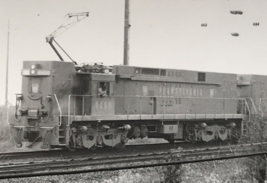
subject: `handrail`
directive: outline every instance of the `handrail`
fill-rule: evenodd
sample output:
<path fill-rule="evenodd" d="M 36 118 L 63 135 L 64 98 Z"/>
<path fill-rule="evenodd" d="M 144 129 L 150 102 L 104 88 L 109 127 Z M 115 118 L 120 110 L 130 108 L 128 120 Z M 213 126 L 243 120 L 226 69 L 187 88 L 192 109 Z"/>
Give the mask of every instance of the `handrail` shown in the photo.
<path fill-rule="evenodd" d="M 154 96 L 126 95 L 115 95 L 106 98 L 124 98 L 128 104 L 126 104 L 127 111 L 126 115 L 129 120 L 131 115 L 129 111 L 130 103 L 130 98 L 135 98 L 140 102 L 139 105 L 140 112 L 134 115 L 140 115 L 139 119 L 141 119 L 143 114 L 145 115 L 141 109 L 144 109 L 142 99 L 147 98 L 152 98 L 150 97 L 161 99 L 163 103 L 163 107 L 161 108 L 161 112 L 156 114 L 153 113 L 153 106 L 150 112 L 148 112 L 149 115 L 151 111 L 152 119 L 154 115 L 162 115 L 162 119 L 165 119 L 165 115 L 168 114 L 168 108 L 166 103 L 168 99 L 178 99 L 176 100 L 187 99 L 191 100 L 195 99 L 200 100 L 204 100 L 205 106 L 205 112 L 203 113 L 198 113 L 200 114 L 204 114 L 207 118 L 207 115 L 209 115 L 207 108 L 207 104 L 210 100 L 214 101 L 215 100 L 221 100 L 225 102 L 227 100 L 234 101 L 232 100 L 240 101 L 244 101 L 243 105 L 244 105 L 245 109 L 247 108 L 249 114 L 248 115 L 249 121 L 251 118 L 251 112 L 252 112 L 247 101 L 248 100 L 250 100 L 252 104 L 253 109 L 257 112 L 255 105 L 252 99 L 250 98 L 226 98 L 200 97 L 196 97 L 188 96 L 190 97 L 178 96 L 165 96 L 167 95 Z M 82 97 L 82 103 L 80 104 L 79 105 L 83 105 L 81 107 L 85 108 L 84 102 L 84 98 L 87 97 L 94 97 L 99 95 L 69 95 L 68 98 L 68 127 L 70 124 L 72 112 L 72 103 L 71 98 L 74 97 Z M 198 114 L 197 112 L 197 105 L 195 105 L 194 114 Z M 169 114 L 178 114 L 178 111 L 173 111 Z M 241 110 L 240 114 L 245 114 L 247 113 L 242 110 Z M 192 113 L 190 112 L 188 113 L 185 111 L 186 116 L 190 114 Z M 226 113 L 225 112 L 222 114 L 226 115 Z M 82 112 L 85 109 L 81 109 Z M 76 102 L 76 104 L 73 105 L 78 105 Z M 225 110 L 225 106 L 224 105 L 224 110 Z M 238 111 L 237 114 L 239 114 Z M 84 115 L 83 112 L 82 115 Z M 154 100 L 153 103 L 154 105 Z"/>
<path fill-rule="evenodd" d="M 209 97 L 190 97 L 174 96 L 166 96 L 158 95 L 160 96 L 152 95 L 154 96 L 146 95 L 148 96 L 134 95 L 115 95 L 111 97 L 107 97 L 110 98 L 114 98 L 123 97 L 128 98 L 126 97 L 133 98 L 150 98 L 148 97 L 160 98 L 164 97 L 163 99 L 167 98 L 182 99 L 202 99 L 219 100 L 244 100 L 248 99 L 251 100 L 251 101 L 253 105 L 254 110 L 257 111 L 257 110 L 253 101 L 251 98 L 230 98 L 216 97 L 218 98 L 212 97 L 213 98 Z M 97 95 L 69 95 L 69 99 L 71 97 L 88 97 L 99 96 Z"/>
<path fill-rule="evenodd" d="M 241 100 L 250 99 L 252 102 L 255 108 L 255 106 L 253 100 L 250 98 L 233 98 L 215 97 L 217 98 L 213 97 L 200 97 L 184 96 L 186 97 L 180 96 L 175 96 L 159 95 L 148 95 L 144 96 L 140 95 L 112 95 L 111 97 L 107 96 L 107 98 L 125 97 L 134 97 L 139 98 L 137 97 L 147 98 L 152 97 L 161 98 L 159 97 L 164 98 L 174 98 L 191 99 L 209 99 L 224 100 L 222 99 L 231 100 Z M 91 95 L 80 95 L 72 94 L 68 96 L 77 97 L 90 97 L 99 96 L 95 94 Z"/>
<path fill-rule="evenodd" d="M 68 120 L 67 127 L 69 127 L 70 119 L 70 99 L 71 95 L 69 95 L 68 100 Z"/>
<path fill-rule="evenodd" d="M 249 122 L 250 120 L 250 116 L 251 112 L 248 105 L 247 101 L 245 99 L 245 104 L 247 107 L 249 115 L 248 116 Z"/>
<path fill-rule="evenodd" d="M 54 94 L 57 105 L 60 113 L 60 118 L 58 127 L 59 126 L 61 126 L 62 118 L 62 113 L 61 108 L 58 101 L 56 94 Z"/>
<path fill-rule="evenodd" d="M 262 118 L 264 114 L 262 110 L 262 100 L 266 100 L 267 98 L 260 98 L 259 103 L 259 110 L 261 114 L 261 116 Z"/>
<path fill-rule="evenodd" d="M 255 114 L 258 114 L 257 109 L 252 98 L 249 97 L 245 99 L 249 99 L 251 102 L 253 109 L 254 107 Z"/>
<path fill-rule="evenodd" d="M 259 101 L 259 106 L 260 116 L 263 117 L 263 112 L 261 107 L 262 103 L 262 99 L 263 99 L 265 98 L 260 98 Z"/>

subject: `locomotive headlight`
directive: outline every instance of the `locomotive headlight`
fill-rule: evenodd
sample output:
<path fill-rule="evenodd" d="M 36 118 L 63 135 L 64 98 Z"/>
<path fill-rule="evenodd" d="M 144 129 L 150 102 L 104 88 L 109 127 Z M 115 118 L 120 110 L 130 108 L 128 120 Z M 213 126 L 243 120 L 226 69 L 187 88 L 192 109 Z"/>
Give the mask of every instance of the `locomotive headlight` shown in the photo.
<path fill-rule="evenodd" d="M 35 74 L 35 70 L 31 70 L 31 74 Z"/>
<path fill-rule="evenodd" d="M 31 75 L 38 76 L 47 76 L 52 75 L 50 74 L 54 71 L 49 70 L 45 69 L 47 70 L 39 69 L 29 69 L 31 70 L 27 69 L 23 69 L 22 71 L 22 75 L 25 76 Z"/>
<path fill-rule="evenodd" d="M 49 70 L 37 70 L 37 75 L 50 75 L 51 73 L 51 71 Z"/>
<path fill-rule="evenodd" d="M 31 69 L 35 69 L 36 67 L 36 65 L 31 65 Z"/>

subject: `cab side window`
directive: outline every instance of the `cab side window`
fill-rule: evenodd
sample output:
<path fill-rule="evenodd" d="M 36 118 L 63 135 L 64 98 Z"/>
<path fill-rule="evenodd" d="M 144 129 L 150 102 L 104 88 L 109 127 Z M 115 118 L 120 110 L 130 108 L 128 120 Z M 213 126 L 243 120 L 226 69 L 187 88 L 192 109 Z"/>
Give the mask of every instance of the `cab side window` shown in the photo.
<path fill-rule="evenodd" d="M 102 97 L 101 98 L 110 96 L 110 83 L 108 82 L 99 82 L 98 85 L 98 97 Z"/>

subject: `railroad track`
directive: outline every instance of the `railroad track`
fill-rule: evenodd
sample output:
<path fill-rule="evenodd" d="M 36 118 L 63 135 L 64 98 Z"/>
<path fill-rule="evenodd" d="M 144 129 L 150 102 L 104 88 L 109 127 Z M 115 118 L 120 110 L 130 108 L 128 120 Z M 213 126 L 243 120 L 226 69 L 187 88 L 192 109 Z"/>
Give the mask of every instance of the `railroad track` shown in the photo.
<path fill-rule="evenodd" d="M 54 158 L 58 159 L 59 158 L 61 159 L 80 156 L 85 156 L 90 158 L 94 158 L 98 156 L 103 156 L 107 155 L 110 156 L 114 154 L 119 154 L 117 155 L 123 156 L 123 155 L 133 151 L 135 152 L 139 152 L 141 153 L 149 151 L 154 152 L 161 151 L 162 149 L 167 150 L 180 147 L 186 149 L 193 149 L 192 145 L 191 143 L 183 142 L 179 142 L 172 144 L 168 143 L 146 144 L 128 145 L 125 149 L 121 150 L 118 150 L 113 148 L 99 148 L 95 150 L 93 150 L 83 149 L 72 152 L 67 150 L 63 150 L 57 149 L 59 150 L 45 151 L 38 151 L 20 152 L 16 152 L 0 153 L 0 160 L 2 163 L 6 162 L 9 164 L 13 164 L 12 161 L 17 161 L 24 160 L 30 158 L 31 162 L 41 160 L 39 159 L 48 158 Z M 226 145 L 226 143 L 214 143 L 208 145 L 209 148 L 212 148 L 212 146 L 222 147 L 222 145 Z M 207 143 L 200 143 L 194 145 L 194 148 L 198 148 L 207 147 L 207 145 Z M 107 149 L 108 149 L 108 153 L 107 154 Z"/>
<path fill-rule="evenodd" d="M 99 148 L 95 150 L 93 150 L 83 149 L 72 152 L 67 150 L 63 150 L 41 151 L 20 152 L 16 152 L 0 153 L 0 160 L 2 161 L 6 160 L 8 161 L 17 160 L 21 160 L 29 158 L 36 160 L 40 158 L 52 157 L 59 158 L 57 157 L 65 158 L 63 157 L 79 156 L 100 156 L 104 155 L 107 153 L 107 149 L 109 153 L 120 153 L 118 154 L 134 151 L 140 151 L 148 149 L 150 150 L 167 149 L 182 147 L 183 148 L 191 148 L 189 147 L 193 145 L 192 144 L 185 142 L 181 142 L 172 144 L 167 143 L 147 144 L 128 145 L 125 149 L 121 150 L 118 150 L 113 148 Z M 199 144 L 201 145 L 197 145 L 200 147 L 204 146 L 204 144 Z"/>
<path fill-rule="evenodd" d="M 155 152 L 139 153 L 133 152 L 130 154 L 122 156 L 123 155 L 112 155 L 100 157 L 90 158 L 82 158 L 59 160 L 50 160 L 30 162 L 18 162 L 11 165 L 9 164 L 0 164 L 0 178 L 10 178 L 14 177 L 28 175 L 30 171 L 32 175 L 41 175 L 45 173 L 44 171 L 48 172 L 51 174 L 61 171 L 67 171 L 80 169 L 84 168 L 92 170 L 111 169 L 117 168 L 120 166 L 129 166 L 129 162 L 133 166 L 140 165 L 141 167 L 140 163 L 146 166 L 146 162 L 158 162 L 165 163 L 171 160 L 181 161 L 185 162 L 189 162 L 195 160 L 202 160 L 219 157 L 220 156 L 229 156 L 238 155 L 246 153 L 252 153 L 259 150 L 259 149 L 267 151 L 267 143 L 257 143 L 253 144 L 247 144 L 231 146 L 212 147 L 208 148 L 189 149 L 185 150 L 181 148 L 162 151 L 160 152 Z"/>

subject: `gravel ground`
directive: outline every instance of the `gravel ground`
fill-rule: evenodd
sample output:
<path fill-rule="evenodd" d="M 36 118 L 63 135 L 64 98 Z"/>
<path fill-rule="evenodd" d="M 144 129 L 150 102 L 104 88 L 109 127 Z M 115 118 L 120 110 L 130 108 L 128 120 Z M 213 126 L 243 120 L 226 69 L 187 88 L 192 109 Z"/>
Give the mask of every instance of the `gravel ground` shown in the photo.
<path fill-rule="evenodd" d="M 166 167 L 156 167 L 152 168 L 142 168 L 138 169 L 103 172 L 89 173 L 69 175 L 49 176 L 27 178 L 11 179 L 6 179 L 0 180 L 0 183 L 29 183 L 43 183 L 41 182 L 59 183 L 68 182 L 66 183 L 75 182 L 104 183 L 137 183 L 152 182 L 156 183 L 165 182 L 166 174 Z M 191 164 L 185 164 L 181 166 L 180 173 L 180 179 L 182 183 L 229 183 L 234 182 L 252 183 L 257 181 L 252 177 L 248 169 L 244 164 L 246 157 L 241 159 L 207 162 Z"/>
<path fill-rule="evenodd" d="M 29 183 L 44 183 L 42 182 L 59 183 L 85 182 L 94 183 L 134 183 L 153 182 L 158 183 L 165 182 L 167 167 L 156 167 L 154 168 L 146 168 L 127 170 L 104 172 L 89 173 L 68 175 L 49 176 L 35 177 L 26 178 L 10 179 L 4 179 L 0 180 L 0 183 Z M 241 159 L 227 160 L 223 161 L 203 162 L 204 163 L 186 164 L 181 166 L 181 173 L 179 178 L 182 183 L 229 183 L 234 182 L 252 183 L 257 182 L 252 176 L 249 170 L 244 164 L 246 157 Z M 17 151 L 12 140 L 6 140 L 4 141 L 0 141 L 0 152 Z M 145 139 L 142 140 L 136 141 L 131 140 L 128 144 L 142 143 L 154 143 L 156 142 L 161 143 L 165 141 L 160 140 L 152 141 Z"/>

